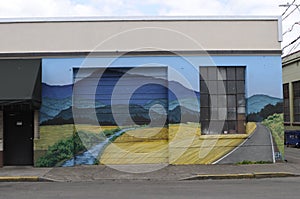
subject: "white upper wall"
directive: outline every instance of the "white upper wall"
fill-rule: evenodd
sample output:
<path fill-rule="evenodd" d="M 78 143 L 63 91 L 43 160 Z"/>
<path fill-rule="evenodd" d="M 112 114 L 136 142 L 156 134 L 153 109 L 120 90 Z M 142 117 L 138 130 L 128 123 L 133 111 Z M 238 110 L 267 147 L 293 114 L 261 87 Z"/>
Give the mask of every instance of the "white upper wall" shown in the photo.
<path fill-rule="evenodd" d="M 281 50 L 280 42 L 281 38 L 281 21 L 278 17 L 260 18 L 222 18 L 163 17 L 157 18 L 93 19 L 80 19 L 76 18 L 64 19 L 54 19 L 16 20 L 8 20 L 0 22 L 0 54 L 11 53 L 39 53 L 72 52 L 88 52 L 92 51 L 107 52 L 140 51 L 160 51 L 164 50 L 171 51 L 226 50 L 273 50 L 277 51 Z"/>

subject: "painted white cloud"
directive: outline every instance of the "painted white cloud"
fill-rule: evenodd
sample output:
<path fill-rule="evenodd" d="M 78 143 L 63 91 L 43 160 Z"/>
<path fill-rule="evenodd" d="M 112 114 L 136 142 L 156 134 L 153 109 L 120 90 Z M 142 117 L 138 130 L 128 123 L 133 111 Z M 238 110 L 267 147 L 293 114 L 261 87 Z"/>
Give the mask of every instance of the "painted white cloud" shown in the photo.
<path fill-rule="evenodd" d="M 13 0 L 0 0 L 0 18 L 38 17 L 57 17 L 80 16 L 119 16 L 166 15 L 170 16 L 179 15 L 207 15 L 258 15 L 281 15 L 285 8 L 280 7 L 277 5 L 282 4 L 290 3 L 294 0 L 185 0 L 183 1 L 175 0 L 95 0 Z M 283 21 L 283 30 L 284 32 L 290 28 L 295 21 L 300 21 L 300 11 L 296 10 L 293 14 Z M 296 25 L 291 33 L 287 33 L 284 37 L 284 41 L 282 45 L 284 46 L 294 40 L 300 33 L 300 25 Z M 295 4 L 300 4 L 300 0 L 296 0 Z M 292 6 L 289 10 L 290 12 L 293 8 Z M 288 47 L 285 52 L 289 51 Z"/>

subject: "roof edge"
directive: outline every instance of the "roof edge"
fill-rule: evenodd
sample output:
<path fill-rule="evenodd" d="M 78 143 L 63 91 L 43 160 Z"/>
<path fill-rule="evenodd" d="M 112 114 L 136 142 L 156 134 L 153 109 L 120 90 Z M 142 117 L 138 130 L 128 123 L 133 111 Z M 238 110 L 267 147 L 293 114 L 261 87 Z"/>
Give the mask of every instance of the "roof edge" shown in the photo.
<path fill-rule="evenodd" d="M 298 51 L 297 51 L 283 57 L 282 58 L 282 66 L 284 67 L 294 63 L 300 60 L 300 50 Z"/>
<path fill-rule="evenodd" d="M 238 16 L 126 16 L 122 17 L 118 16 L 86 17 L 36 17 L 14 18 L 0 18 L 0 23 L 31 23 L 54 22 L 86 22 L 91 21 L 89 22 L 98 21 L 98 22 L 105 21 L 231 21 L 235 20 L 242 21 L 253 21 L 266 20 L 279 21 L 281 18 L 281 16 L 252 16 L 250 15 L 246 16 L 242 16 L 236 15 Z"/>

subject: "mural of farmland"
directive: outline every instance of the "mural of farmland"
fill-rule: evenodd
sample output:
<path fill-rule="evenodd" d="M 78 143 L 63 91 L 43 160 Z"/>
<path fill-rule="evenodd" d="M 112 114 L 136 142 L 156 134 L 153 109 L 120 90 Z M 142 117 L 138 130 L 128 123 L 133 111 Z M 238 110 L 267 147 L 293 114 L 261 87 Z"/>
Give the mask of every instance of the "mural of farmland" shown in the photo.
<path fill-rule="evenodd" d="M 191 66 L 179 60 L 161 57 L 161 58 L 146 57 L 142 58 L 129 59 L 123 58 L 124 66 L 130 60 L 134 66 L 148 59 L 152 62 L 162 62 L 166 67 L 119 67 L 120 63 L 114 63 L 118 66 L 108 68 L 96 67 L 78 68 L 83 59 L 49 59 L 43 61 L 43 70 L 60 70 L 64 78 L 58 79 L 49 73 L 47 77 L 43 77 L 42 100 L 42 107 L 40 111 L 40 139 L 35 141 L 35 166 L 73 166 L 77 164 L 158 164 L 164 163 L 171 164 L 210 164 L 237 163 L 245 161 L 258 162 L 273 162 L 274 158 L 278 160 L 283 159 L 283 147 L 282 105 L 281 94 L 266 93 L 264 88 L 256 90 L 252 88 L 257 85 L 249 77 L 255 68 L 251 66 L 252 58 L 246 59 L 250 66 L 246 66 L 245 78 L 246 78 L 245 92 L 246 117 L 243 134 L 236 132 L 224 134 L 224 130 L 211 135 L 202 132 L 200 117 L 200 103 L 201 99 L 199 82 L 200 74 L 191 71 Z M 168 67 L 184 69 L 193 72 L 182 74 L 187 78 L 192 86 L 188 86 L 170 75 Z M 275 84 L 271 82 L 263 85 L 270 88 Z M 235 153 L 231 153 L 237 146 L 241 146 Z M 282 74 L 276 71 L 272 78 Z M 274 146 L 273 152 L 270 138 Z M 255 140 L 251 144 L 248 140 Z M 219 58 L 215 58 L 216 64 Z M 191 77 L 186 77 L 188 73 Z M 261 140 L 265 141 L 258 144 Z"/>

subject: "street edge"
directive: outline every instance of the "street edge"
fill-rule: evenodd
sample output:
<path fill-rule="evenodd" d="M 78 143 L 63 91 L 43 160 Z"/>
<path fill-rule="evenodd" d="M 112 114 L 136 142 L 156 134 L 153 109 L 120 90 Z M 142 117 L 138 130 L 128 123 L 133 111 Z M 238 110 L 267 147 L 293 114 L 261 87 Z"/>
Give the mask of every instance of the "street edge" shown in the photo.
<path fill-rule="evenodd" d="M 300 174 L 298 174 L 287 172 L 254 172 L 252 173 L 248 173 L 230 174 L 200 174 L 186 178 L 181 179 L 179 179 L 183 181 L 186 180 L 202 180 L 213 179 L 217 180 L 226 179 L 249 179 L 253 178 L 257 179 L 262 178 L 271 178 L 290 177 L 300 177 Z"/>
<path fill-rule="evenodd" d="M 54 182 L 54 180 L 52 179 L 36 176 L 0 176 L 0 182 Z"/>

